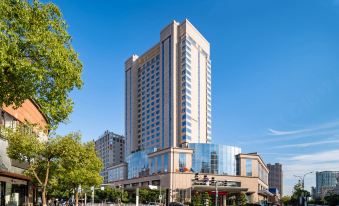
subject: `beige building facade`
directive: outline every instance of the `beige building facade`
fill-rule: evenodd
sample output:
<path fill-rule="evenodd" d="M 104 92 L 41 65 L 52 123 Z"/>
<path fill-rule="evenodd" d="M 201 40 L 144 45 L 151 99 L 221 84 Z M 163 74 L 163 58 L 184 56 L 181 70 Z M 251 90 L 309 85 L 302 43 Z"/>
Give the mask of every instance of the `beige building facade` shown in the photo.
<path fill-rule="evenodd" d="M 167 149 L 161 150 L 148 154 L 151 173 L 133 178 L 129 178 L 124 180 L 118 180 L 111 182 L 111 186 L 118 187 L 122 186 L 126 190 L 132 191 L 138 188 L 148 188 L 150 185 L 159 186 L 163 192 L 168 191 L 169 201 L 186 202 L 190 202 L 195 193 L 207 192 L 213 196 L 215 193 L 215 183 L 214 186 L 212 180 L 218 182 L 219 200 L 220 201 L 219 205 L 227 205 L 231 200 L 233 195 L 238 194 L 242 192 L 245 193 L 248 203 L 260 203 L 267 202 L 268 197 L 273 195 L 268 192 L 268 170 L 260 156 L 256 154 L 239 154 L 235 157 L 241 166 L 238 171 L 239 171 L 240 175 L 225 175 L 206 173 L 196 173 L 191 170 L 193 161 L 192 156 L 195 150 L 188 148 L 169 148 Z M 190 168 L 187 170 L 180 170 L 181 165 L 180 158 L 180 154 L 184 154 L 188 157 L 185 158 L 185 167 Z M 158 157 L 163 157 L 166 153 L 169 158 L 167 163 L 163 158 L 153 164 L 151 162 Z M 246 161 L 251 160 L 251 167 L 246 166 Z M 153 167 L 158 169 L 152 169 Z"/>
<path fill-rule="evenodd" d="M 174 21 L 163 29 L 160 33 L 160 41 L 152 48 L 140 56 L 132 55 L 125 63 L 125 102 L 126 154 L 139 150 L 151 148 L 157 148 L 162 149 L 170 147 L 177 147 L 184 143 L 206 143 L 211 142 L 211 77 L 210 48 L 209 43 L 187 19 L 180 23 Z"/>

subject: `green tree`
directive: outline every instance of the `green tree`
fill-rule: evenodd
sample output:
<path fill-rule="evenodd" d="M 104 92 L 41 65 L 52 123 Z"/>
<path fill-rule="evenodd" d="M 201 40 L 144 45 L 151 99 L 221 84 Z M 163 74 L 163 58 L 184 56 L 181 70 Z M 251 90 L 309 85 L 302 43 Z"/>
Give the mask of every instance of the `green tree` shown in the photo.
<path fill-rule="evenodd" d="M 300 197 L 310 197 L 310 192 L 307 192 L 309 191 L 303 189 L 302 185 L 299 181 L 298 183 L 294 185 L 293 192 L 293 193 L 291 197 L 290 203 L 293 205 L 299 205 L 299 201 Z"/>
<path fill-rule="evenodd" d="M 211 196 L 207 193 L 209 192 L 204 192 L 202 196 L 203 204 L 205 206 L 211 206 L 212 204 Z"/>
<path fill-rule="evenodd" d="M 99 191 L 99 193 L 97 197 L 97 201 L 100 202 L 103 200 L 105 201 L 118 203 L 120 199 L 121 202 L 128 202 L 128 194 L 127 192 L 122 190 L 123 189 L 111 188 L 105 188 L 104 191 Z"/>
<path fill-rule="evenodd" d="M 203 205 L 203 201 L 202 196 L 200 193 L 196 192 L 192 195 L 191 204 L 191 206 L 201 206 Z"/>
<path fill-rule="evenodd" d="M 81 143 L 81 137 L 79 133 L 73 133 L 73 134 L 66 136 L 59 141 L 59 145 L 66 153 L 63 154 L 62 158 L 60 158 L 58 162 L 58 166 L 56 170 L 56 174 L 53 180 L 56 184 L 54 185 L 58 186 L 62 185 L 62 189 L 74 190 L 75 196 L 75 202 L 76 206 L 78 205 L 79 196 L 79 192 L 78 188 L 87 189 L 93 186 L 99 186 L 102 182 L 102 177 L 100 176 L 100 172 L 103 164 L 97 155 L 95 151 L 94 142 Z"/>
<path fill-rule="evenodd" d="M 1 130 L 3 136 L 7 138 L 8 144 L 7 153 L 10 158 L 18 160 L 22 162 L 27 162 L 28 167 L 25 173 L 33 178 L 36 183 L 42 188 L 42 202 L 44 206 L 46 205 L 46 194 L 49 184 L 49 180 L 53 173 L 57 165 L 57 161 L 64 155 L 66 151 L 59 147 L 61 137 L 51 138 L 46 141 L 41 141 L 33 131 L 32 127 L 25 125 L 19 125 L 15 129 L 5 128 Z"/>
<path fill-rule="evenodd" d="M 78 54 L 74 50 L 71 45 L 71 38 L 67 31 L 67 26 L 58 7 L 51 3 L 43 4 L 36 0 L 31 1 L 25 0 L 0 0 L 0 105 L 12 105 L 18 108 L 26 99 L 33 99 L 41 108 L 48 120 L 51 127 L 54 128 L 61 122 L 65 121 L 73 108 L 73 102 L 69 95 L 72 90 L 76 88 L 80 89 L 82 86 L 81 74 L 82 70 L 82 65 L 78 58 Z"/>
<path fill-rule="evenodd" d="M 337 194 L 333 192 L 328 192 L 330 193 L 327 193 L 325 197 L 324 198 L 324 199 L 329 206 L 335 206 L 339 204 L 339 195 L 337 195 Z"/>
<path fill-rule="evenodd" d="M 245 193 L 242 192 L 236 195 L 236 199 L 237 205 L 242 206 L 246 205 L 247 201 Z"/>
<path fill-rule="evenodd" d="M 158 190 L 154 190 L 143 188 L 139 190 L 139 198 L 140 202 L 144 203 L 155 202 L 159 200 L 158 197 L 159 199 L 160 191 Z"/>
<path fill-rule="evenodd" d="M 291 201 L 291 197 L 289 196 L 284 196 L 281 198 L 281 202 L 284 204 L 282 205 L 289 205 Z"/>

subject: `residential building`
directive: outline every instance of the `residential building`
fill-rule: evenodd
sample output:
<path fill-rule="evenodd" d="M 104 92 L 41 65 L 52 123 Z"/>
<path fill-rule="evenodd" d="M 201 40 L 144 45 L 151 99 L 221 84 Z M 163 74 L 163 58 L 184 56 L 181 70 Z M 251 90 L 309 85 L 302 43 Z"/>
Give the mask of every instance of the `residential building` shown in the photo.
<path fill-rule="evenodd" d="M 102 170 L 100 174 L 104 179 L 104 183 L 108 183 L 108 168 L 123 163 L 125 159 L 125 139 L 123 136 L 113 133 L 114 132 L 105 131 L 95 142 L 95 148 L 98 155 L 101 159 L 104 165 Z"/>
<path fill-rule="evenodd" d="M 335 190 L 337 183 L 337 178 L 339 175 L 339 171 L 323 171 L 319 172 L 316 172 L 316 196 L 322 198 L 329 192 Z"/>
<path fill-rule="evenodd" d="M 339 175 L 337 175 L 337 179 L 336 177 L 337 181 L 334 191 L 338 196 L 339 194 Z"/>
<path fill-rule="evenodd" d="M 8 157 L 7 152 L 8 143 L 5 137 L 0 132 L 0 205 L 32 205 L 37 203 L 37 197 L 30 177 L 24 175 L 24 172 L 27 168 L 27 164 Z M 43 141 L 47 140 L 48 131 L 46 127 L 48 123 L 47 119 L 42 112 L 37 104 L 31 100 L 26 100 L 18 109 L 11 106 L 4 106 L 0 108 L 0 126 L 14 128 L 20 124 L 28 122 L 37 126 L 35 131 L 37 136 Z"/>
<path fill-rule="evenodd" d="M 257 153 L 246 154 L 242 153 L 240 147 L 212 144 L 211 123 L 211 74 L 210 47 L 209 43 L 187 19 L 180 23 L 173 21 L 160 32 L 160 41 L 145 53 L 139 56 L 133 54 L 125 63 L 125 91 L 126 163 L 110 167 L 109 184 L 116 187 L 121 186 L 128 191 L 138 188 L 153 185 L 161 187 L 165 192 L 166 202 L 177 201 L 184 202 L 191 201 L 192 195 L 207 192 L 213 197 L 211 202 L 215 202 L 215 188 L 217 183 L 219 205 L 231 204 L 233 195 L 244 191 L 249 203 L 262 203 L 267 201 L 267 196 L 274 195 L 268 191 L 268 170 L 264 162 Z"/>
<path fill-rule="evenodd" d="M 274 163 L 276 164 L 267 164 L 267 166 L 269 170 L 269 187 L 272 188 L 277 188 L 279 191 L 282 198 L 283 195 L 283 175 L 282 164 L 278 163 Z"/>

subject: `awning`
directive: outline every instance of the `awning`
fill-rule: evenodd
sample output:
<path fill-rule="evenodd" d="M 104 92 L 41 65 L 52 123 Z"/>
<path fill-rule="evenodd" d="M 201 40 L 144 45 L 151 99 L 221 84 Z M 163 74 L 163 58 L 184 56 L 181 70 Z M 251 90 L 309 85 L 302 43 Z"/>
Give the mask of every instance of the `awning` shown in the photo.
<path fill-rule="evenodd" d="M 248 188 L 238 187 L 222 186 L 218 186 L 217 190 L 221 192 L 244 192 L 248 191 Z M 192 185 L 192 190 L 206 192 L 211 191 L 215 191 L 215 186 L 201 185 L 194 185 L 193 187 Z"/>
<path fill-rule="evenodd" d="M 258 193 L 259 195 L 266 196 L 273 196 L 275 195 L 267 190 L 259 190 Z"/>
<path fill-rule="evenodd" d="M 31 179 L 31 178 L 24 175 L 10 172 L 2 170 L 0 170 L 0 176 L 3 176 L 11 178 L 23 180 L 28 181 L 32 180 Z"/>

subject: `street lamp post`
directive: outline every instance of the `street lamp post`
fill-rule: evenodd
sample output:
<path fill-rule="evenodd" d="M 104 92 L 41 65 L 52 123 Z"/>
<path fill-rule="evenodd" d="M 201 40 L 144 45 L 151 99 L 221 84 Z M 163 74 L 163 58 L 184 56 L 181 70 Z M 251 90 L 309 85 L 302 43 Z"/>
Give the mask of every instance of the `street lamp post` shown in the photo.
<path fill-rule="evenodd" d="M 303 190 L 304 188 L 304 183 L 306 175 L 313 173 L 313 171 L 310 172 L 306 173 L 302 176 L 296 175 L 294 175 L 294 176 L 300 179 L 302 186 L 301 184 Z"/>
<path fill-rule="evenodd" d="M 91 189 L 92 193 L 91 194 L 91 200 L 93 206 L 94 204 L 94 198 L 95 186 L 92 186 Z"/>
<path fill-rule="evenodd" d="M 122 184 L 120 185 L 119 186 L 121 193 L 121 200 L 119 204 L 120 205 L 121 205 L 123 198 L 123 194 L 124 190 L 123 189 L 123 185 Z"/>
<path fill-rule="evenodd" d="M 217 182 L 215 182 L 215 206 L 219 205 L 218 204 L 218 191 Z"/>
<path fill-rule="evenodd" d="M 215 181 L 215 194 L 216 192 L 215 197 L 215 206 L 218 206 L 218 185 L 220 182 L 219 181 Z"/>
<path fill-rule="evenodd" d="M 305 205 L 304 198 L 304 189 L 305 183 L 304 185 L 305 181 L 305 177 L 309 174 L 313 173 L 313 171 L 309 172 L 308 172 L 303 175 L 304 176 L 294 175 L 294 176 L 300 179 L 298 180 L 301 181 L 301 185 L 302 189 L 303 190 L 301 196 L 302 194 L 301 199 L 302 197 L 301 201 L 301 204 L 304 205 Z"/>

